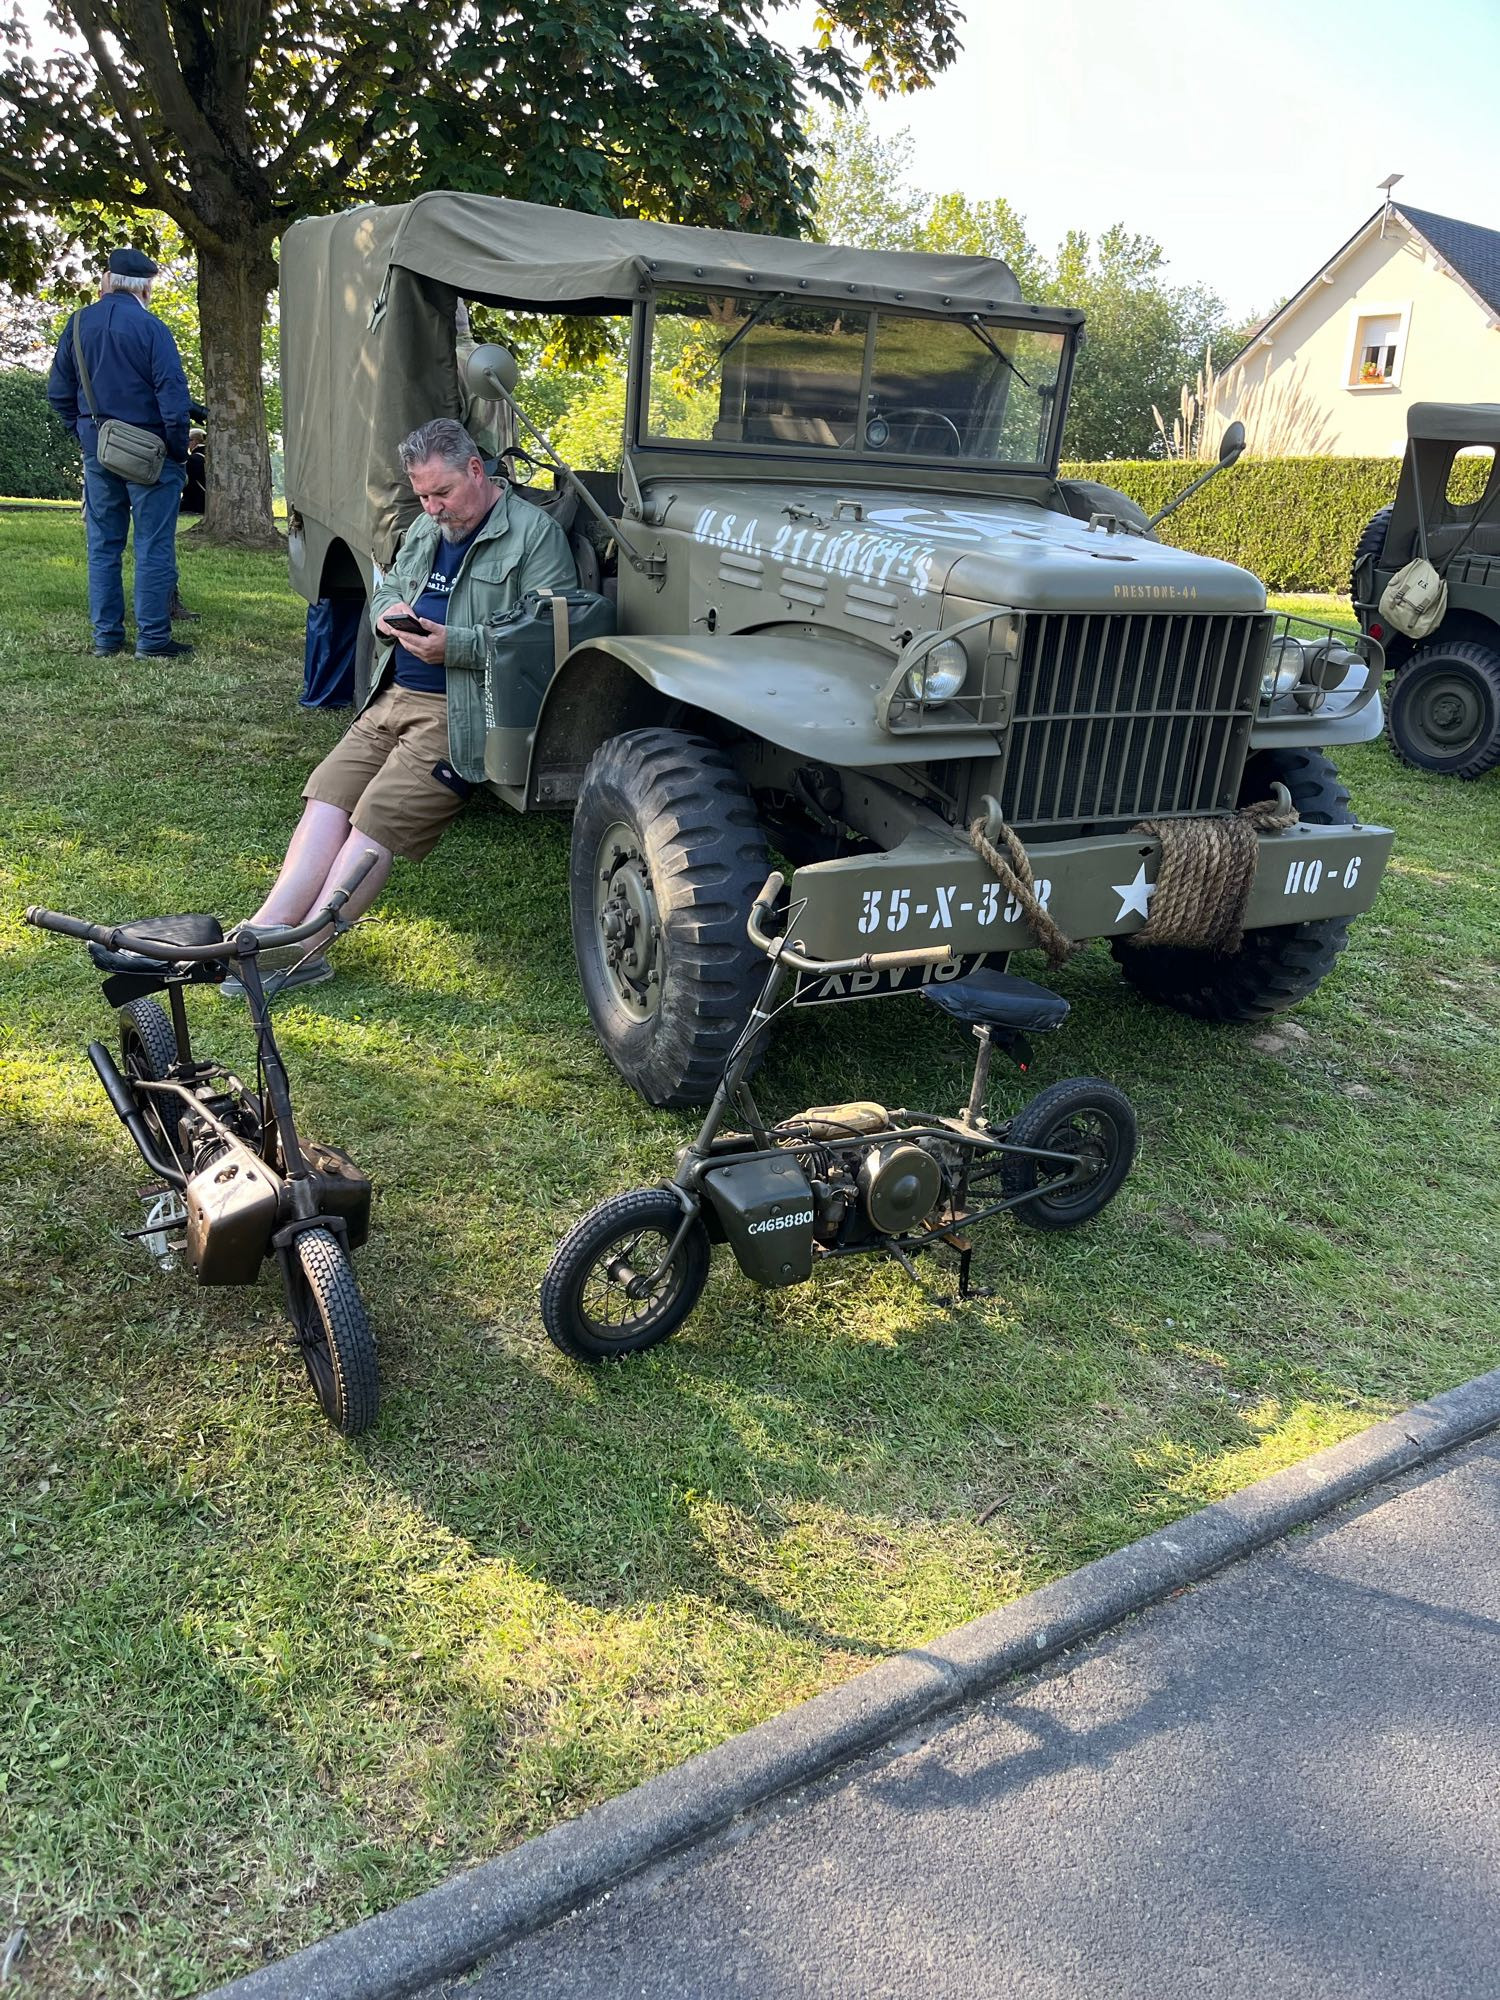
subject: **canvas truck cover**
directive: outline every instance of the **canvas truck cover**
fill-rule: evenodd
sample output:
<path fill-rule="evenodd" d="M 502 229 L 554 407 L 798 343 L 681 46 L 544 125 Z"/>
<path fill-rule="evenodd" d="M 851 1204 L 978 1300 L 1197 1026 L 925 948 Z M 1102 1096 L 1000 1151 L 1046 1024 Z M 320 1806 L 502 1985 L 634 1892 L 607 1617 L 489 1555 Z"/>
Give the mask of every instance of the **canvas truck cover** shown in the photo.
<path fill-rule="evenodd" d="M 344 538 L 351 548 L 387 564 L 415 507 L 397 462 L 397 443 L 416 425 L 434 416 L 463 416 L 464 402 L 454 350 L 454 310 L 460 297 L 528 311 L 625 312 L 651 288 L 675 283 L 808 294 L 946 313 L 993 313 L 1020 305 L 1020 287 L 1004 262 L 984 257 L 854 249 L 796 240 L 581 213 L 486 196 L 435 191 L 397 208 L 368 207 L 293 224 L 281 243 L 281 309 L 287 493 L 291 505 Z"/>
<path fill-rule="evenodd" d="M 1455 404 L 1419 402 L 1410 406 L 1407 416 L 1408 437 L 1415 441 L 1444 441 L 1476 446 L 1500 444 L 1500 404 Z"/>

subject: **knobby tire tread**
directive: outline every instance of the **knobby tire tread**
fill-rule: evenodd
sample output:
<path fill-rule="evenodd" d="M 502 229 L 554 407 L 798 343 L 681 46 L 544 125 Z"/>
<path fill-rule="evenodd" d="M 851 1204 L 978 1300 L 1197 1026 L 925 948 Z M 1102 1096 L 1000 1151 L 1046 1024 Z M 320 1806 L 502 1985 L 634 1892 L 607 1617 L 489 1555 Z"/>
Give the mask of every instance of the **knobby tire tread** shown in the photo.
<path fill-rule="evenodd" d="M 708 1102 L 762 980 L 762 964 L 745 935 L 745 917 L 770 864 L 752 797 L 724 751 L 710 740 L 663 727 L 626 732 L 604 743 L 591 760 L 580 789 L 570 873 L 575 951 L 595 1030 L 615 1066 L 649 1102 L 674 1109 Z M 653 879 L 659 904 L 668 885 L 682 900 L 662 918 L 671 951 L 660 1006 L 648 1038 L 614 1027 L 619 1013 L 595 959 L 592 904 L 580 911 L 580 895 L 594 896 L 593 843 L 623 807 L 645 841 L 654 840 Z"/>
<path fill-rule="evenodd" d="M 374 1423 L 379 1409 L 378 1355 L 367 1315 L 347 1253 L 329 1231 L 314 1228 L 297 1236 L 294 1253 L 315 1312 L 324 1330 L 337 1393 L 337 1410 L 323 1412 L 342 1436 L 359 1436 Z"/>

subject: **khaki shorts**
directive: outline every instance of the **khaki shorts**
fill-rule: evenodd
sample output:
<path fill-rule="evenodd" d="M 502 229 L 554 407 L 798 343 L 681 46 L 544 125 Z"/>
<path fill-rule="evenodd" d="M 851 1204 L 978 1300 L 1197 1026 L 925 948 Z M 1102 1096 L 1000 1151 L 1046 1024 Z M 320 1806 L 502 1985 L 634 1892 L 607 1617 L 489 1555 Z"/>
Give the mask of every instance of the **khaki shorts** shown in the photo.
<path fill-rule="evenodd" d="M 446 698 L 441 694 L 417 692 L 392 685 L 357 717 L 333 751 L 315 768 L 304 787 L 303 797 L 334 805 L 348 814 L 354 827 L 396 855 L 418 860 L 430 853 L 475 788 L 453 772 L 449 757 Z"/>

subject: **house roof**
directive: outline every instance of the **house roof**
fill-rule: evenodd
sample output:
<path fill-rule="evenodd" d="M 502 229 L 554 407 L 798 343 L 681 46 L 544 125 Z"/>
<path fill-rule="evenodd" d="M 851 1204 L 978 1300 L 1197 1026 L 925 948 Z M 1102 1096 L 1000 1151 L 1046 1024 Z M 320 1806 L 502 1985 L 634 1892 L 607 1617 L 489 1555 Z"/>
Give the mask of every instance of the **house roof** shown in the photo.
<path fill-rule="evenodd" d="M 1486 310 L 1500 319 L 1500 231 L 1397 203 L 1391 204 L 1392 212 L 1402 218 L 1425 242 Z M 1309 279 L 1252 331 L 1250 337 L 1225 364 L 1225 373 L 1274 326 L 1298 308 L 1325 273 L 1332 269 L 1381 222 L 1384 208 L 1376 210 Z"/>
<path fill-rule="evenodd" d="M 1500 231 L 1399 204 L 1398 211 L 1496 316 L 1500 318 Z"/>

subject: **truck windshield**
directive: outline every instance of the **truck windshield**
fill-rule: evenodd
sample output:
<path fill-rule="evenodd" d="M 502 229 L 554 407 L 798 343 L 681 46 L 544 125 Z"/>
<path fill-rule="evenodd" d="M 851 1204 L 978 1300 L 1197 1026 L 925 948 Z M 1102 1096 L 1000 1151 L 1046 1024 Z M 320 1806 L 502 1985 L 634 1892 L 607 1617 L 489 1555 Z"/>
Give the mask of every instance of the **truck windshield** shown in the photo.
<path fill-rule="evenodd" d="M 666 291 L 655 300 L 648 398 L 637 441 L 644 446 L 691 443 L 852 453 L 886 459 L 952 459 L 1037 468 L 1051 462 L 1058 387 L 1066 352 L 1066 334 L 992 318 L 934 319 L 888 309 L 821 304 L 776 294 L 760 300 Z"/>

